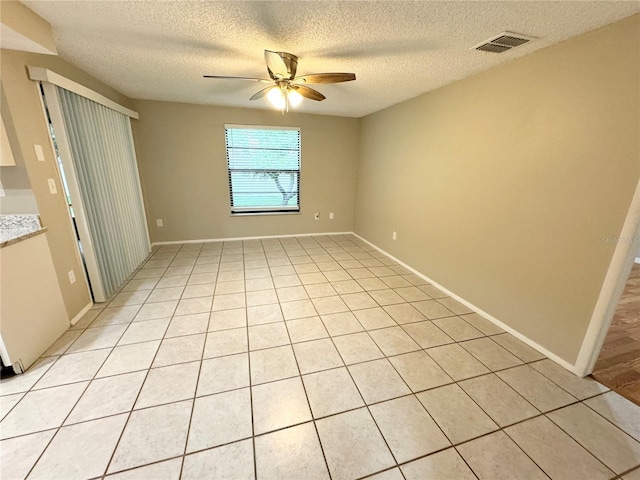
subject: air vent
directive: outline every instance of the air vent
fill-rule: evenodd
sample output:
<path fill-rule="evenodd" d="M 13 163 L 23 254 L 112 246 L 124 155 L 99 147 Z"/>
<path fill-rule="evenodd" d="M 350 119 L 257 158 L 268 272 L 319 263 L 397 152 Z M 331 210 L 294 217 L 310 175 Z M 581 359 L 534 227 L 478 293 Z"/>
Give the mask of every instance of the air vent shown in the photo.
<path fill-rule="evenodd" d="M 513 47 L 511 47 L 495 44 L 490 43 L 486 43 L 476 48 L 476 50 L 478 50 L 496 53 L 501 53 L 509 49 Z"/>
<path fill-rule="evenodd" d="M 501 53 L 528 42 L 536 38 L 534 37 L 527 36 L 506 31 L 471 48 L 471 50 L 477 50 L 496 53 Z"/>

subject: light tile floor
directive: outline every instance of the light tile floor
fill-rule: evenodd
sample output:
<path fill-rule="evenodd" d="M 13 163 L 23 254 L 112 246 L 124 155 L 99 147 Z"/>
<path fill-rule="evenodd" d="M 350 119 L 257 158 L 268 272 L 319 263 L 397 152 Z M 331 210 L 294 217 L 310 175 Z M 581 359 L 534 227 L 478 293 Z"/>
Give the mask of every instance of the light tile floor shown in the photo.
<path fill-rule="evenodd" d="M 160 246 L 108 304 L 97 305 L 58 340 L 26 374 L 0 382 L 0 475 L 4 480 L 26 478 L 59 479 L 354 479 L 366 477 L 377 479 L 613 479 L 640 479 L 640 408 L 590 379 L 579 379 L 353 236 L 319 236 Z"/>

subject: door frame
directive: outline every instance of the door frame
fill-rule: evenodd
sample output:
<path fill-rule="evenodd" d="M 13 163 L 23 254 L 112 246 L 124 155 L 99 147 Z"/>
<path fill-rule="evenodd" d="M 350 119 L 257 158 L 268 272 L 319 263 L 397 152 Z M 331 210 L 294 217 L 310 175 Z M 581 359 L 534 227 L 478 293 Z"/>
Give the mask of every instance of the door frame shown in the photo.
<path fill-rule="evenodd" d="M 616 246 L 587 330 L 573 370 L 575 374 L 582 377 L 588 375 L 593 371 L 611 324 L 618 303 L 620 299 L 637 255 L 640 241 L 640 180 L 635 189 L 620 236 L 616 240 Z"/>

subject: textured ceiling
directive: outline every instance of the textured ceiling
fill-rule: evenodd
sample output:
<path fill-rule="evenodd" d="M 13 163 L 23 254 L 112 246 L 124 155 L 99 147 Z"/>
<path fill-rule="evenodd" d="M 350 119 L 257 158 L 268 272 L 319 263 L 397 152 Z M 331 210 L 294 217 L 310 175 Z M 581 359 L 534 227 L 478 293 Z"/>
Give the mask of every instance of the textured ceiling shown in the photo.
<path fill-rule="evenodd" d="M 249 102 L 249 97 L 261 88 L 262 84 L 251 82 L 203 79 L 202 74 L 267 77 L 263 56 L 263 49 L 291 52 L 299 56 L 298 74 L 326 72 L 355 72 L 358 80 L 349 83 L 316 86 L 328 98 L 322 102 L 305 101 L 296 109 L 305 112 L 360 117 L 489 68 L 615 21 L 640 11 L 640 3 L 636 1 L 566 1 L 380 1 L 295 1 L 23 1 L 26 5 L 52 24 L 59 55 L 128 96 L 134 98 L 244 107 L 269 108 L 266 99 Z M 539 38 L 534 41 L 502 54 L 468 51 L 471 47 L 506 30 Z"/>

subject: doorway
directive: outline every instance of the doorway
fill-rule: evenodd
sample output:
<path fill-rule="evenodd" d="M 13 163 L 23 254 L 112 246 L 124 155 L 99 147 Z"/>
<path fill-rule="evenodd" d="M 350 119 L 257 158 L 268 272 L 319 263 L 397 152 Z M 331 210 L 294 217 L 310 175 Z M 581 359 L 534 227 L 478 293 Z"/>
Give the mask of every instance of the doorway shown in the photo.
<path fill-rule="evenodd" d="M 42 87 L 40 84 L 40 92 L 43 103 L 49 132 L 53 146 L 56 159 L 56 163 L 63 188 L 66 202 L 68 207 L 79 256 L 83 267 L 83 273 L 91 296 L 92 302 L 96 303 L 85 258 L 82 242 L 79 231 L 73 205 L 72 198 L 66 176 L 63 162 L 59 150 L 53 126 Z"/>
<path fill-rule="evenodd" d="M 610 327 L 601 350 L 592 375 L 595 379 L 640 406 L 640 258 L 637 257 L 615 311 Z"/>
<path fill-rule="evenodd" d="M 640 180 L 637 184 L 620 234 L 614 238 L 604 239 L 615 244 L 615 248 L 576 362 L 573 371 L 580 376 L 593 374 L 602 376 L 602 370 L 608 370 L 617 380 L 608 385 L 607 380 L 602 382 L 613 389 L 631 386 L 637 382 L 640 390 L 640 360 L 638 356 L 640 349 L 634 354 L 636 340 L 640 344 L 639 333 L 640 321 L 639 316 L 640 308 L 634 305 L 639 301 L 637 276 L 640 272 L 636 259 L 640 254 Z M 613 365 L 617 365 L 620 370 L 616 371 Z M 597 371 L 595 365 L 600 362 Z"/>

